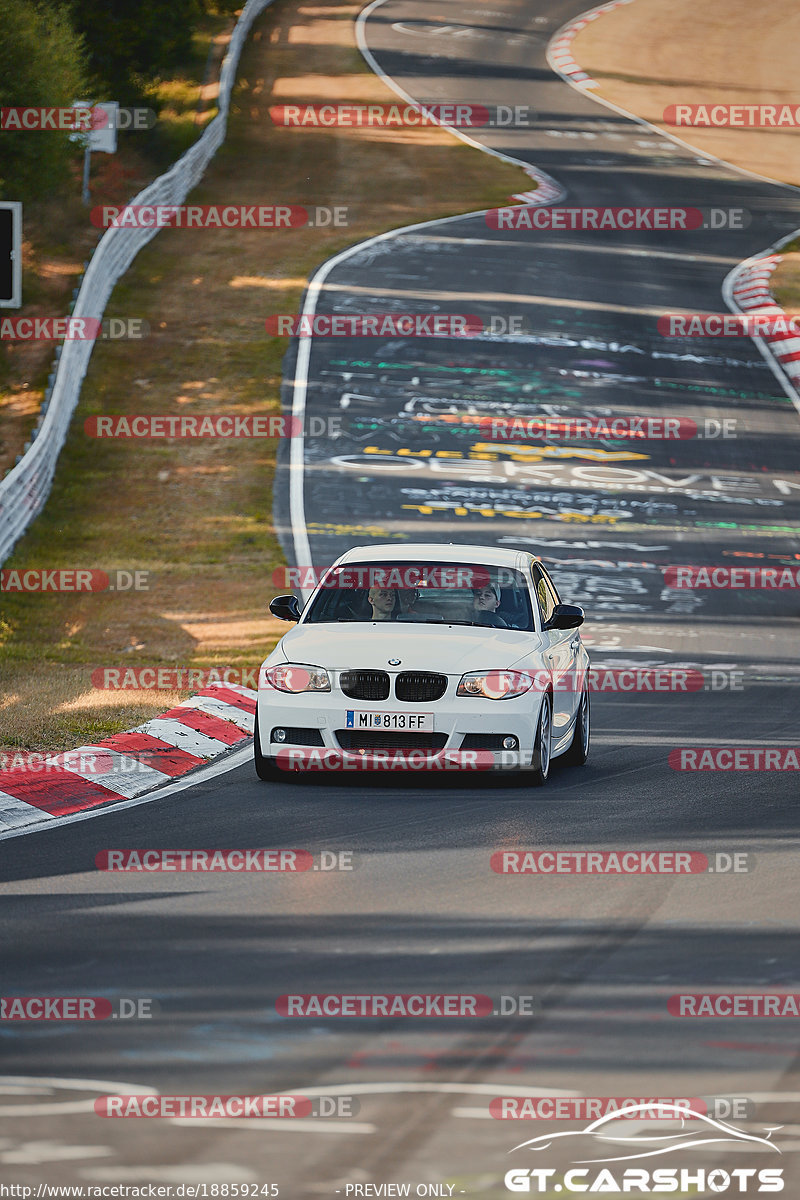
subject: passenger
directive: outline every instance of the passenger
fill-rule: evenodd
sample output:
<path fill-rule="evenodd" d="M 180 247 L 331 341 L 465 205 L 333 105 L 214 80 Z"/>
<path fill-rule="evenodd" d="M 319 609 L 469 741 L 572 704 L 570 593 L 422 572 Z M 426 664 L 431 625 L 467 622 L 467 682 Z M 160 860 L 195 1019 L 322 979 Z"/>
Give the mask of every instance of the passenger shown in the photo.
<path fill-rule="evenodd" d="M 412 617 L 416 615 L 416 605 L 420 597 L 420 593 L 419 589 L 415 587 L 398 589 L 400 615 Z"/>

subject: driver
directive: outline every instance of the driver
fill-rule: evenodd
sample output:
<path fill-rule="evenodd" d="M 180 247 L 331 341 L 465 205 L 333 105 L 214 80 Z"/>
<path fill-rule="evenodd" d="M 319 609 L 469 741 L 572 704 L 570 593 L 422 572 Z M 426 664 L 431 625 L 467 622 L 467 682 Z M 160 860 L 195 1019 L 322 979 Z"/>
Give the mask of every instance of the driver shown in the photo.
<path fill-rule="evenodd" d="M 372 619 L 376 621 L 391 621 L 397 595 L 395 589 L 374 586 L 369 589 L 368 600 L 372 610 Z"/>
<path fill-rule="evenodd" d="M 500 600 L 500 594 L 496 584 L 490 583 L 472 589 L 473 600 L 472 609 L 472 620 L 485 625 L 500 628 L 508 628 L 506 621 L 496 613 Z"/>

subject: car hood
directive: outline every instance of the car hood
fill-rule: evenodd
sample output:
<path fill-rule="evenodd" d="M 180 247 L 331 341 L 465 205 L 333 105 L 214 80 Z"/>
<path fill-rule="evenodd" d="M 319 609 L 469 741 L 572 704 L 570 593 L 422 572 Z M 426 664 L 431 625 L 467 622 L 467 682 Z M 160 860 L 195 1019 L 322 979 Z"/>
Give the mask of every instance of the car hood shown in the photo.
<path fill-rule="evenodd" d="M 541 649 L 543 641 L 537 633 L 482 627 L 417 624 L 401 622 L 389 626 L 366 623 L 354 625 L 340 623 L 299 625 L 285 635 L 276 649 L 282 652 L 286 660 L 338 670 L 356 669 L 425 670 L 457 675 L 470 670 L 510 667 L 524 656 Z M 390 667 L 388 659 L 399 659 L 400 663 Z"/>

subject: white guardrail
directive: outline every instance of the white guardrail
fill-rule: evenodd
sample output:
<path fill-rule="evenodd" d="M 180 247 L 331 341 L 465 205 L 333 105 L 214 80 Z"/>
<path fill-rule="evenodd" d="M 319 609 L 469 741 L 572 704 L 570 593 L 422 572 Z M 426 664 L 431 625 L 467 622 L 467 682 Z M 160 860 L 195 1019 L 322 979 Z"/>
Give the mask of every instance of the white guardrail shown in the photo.
<path fill-rule="evenodd" d="M 0 565 L 6 560 L 14 546 L 44 506 L 51 489 L 57 460 L 66 438 L 94 346 L 94 340 L 65 340 L 57 350 L 57 366 L 50 394 L 43 407 L 43 416 L 29 448 L 10 472 L 0 482 Z M 248 0 L 234 28 L 220 74 L 218 113 L 195 144 L 167 171 L 127 203 L 134 205 L 180 205 L 204 174 L 207 165 L 225 139 L 230 98 L 241 51 L 253 22 L 274 0 Z M 98 244 L 85 272 L 72 313 L 77 318 L 101 318 L 116 282 L 123 276 L 140 250 L 160 231 L 156 228 L 109 228 Z"/>

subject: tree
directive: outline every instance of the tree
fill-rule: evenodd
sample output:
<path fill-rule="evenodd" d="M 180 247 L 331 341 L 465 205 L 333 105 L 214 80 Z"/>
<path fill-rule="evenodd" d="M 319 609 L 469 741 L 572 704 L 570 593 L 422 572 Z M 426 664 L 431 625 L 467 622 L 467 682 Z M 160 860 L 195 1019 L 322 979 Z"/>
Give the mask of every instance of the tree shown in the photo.
<path fill-rule="evenodd" d="M 148 83 L 186 61 L 192 51 L 192 38 L 202 11 L 198 0 L 76 0 L 70 7 L 73 23 L 86 41 L 91 71 L 113 93 L 104 98 L 119 100 L 124 103 L 133 103 L 145 97 Z"/>
<path fill-rule="evenodd" d="M 0 0 L 2 19 L 0 23 L 0 107 L 69 107 L 75 99 L 84 98 L 87 84 L 86 57 L 82 39 L 73 26 L 68 11 L 49 3 L 30 0 Z M 15 130 L 0 131 L 0 198 L 23 200 L 37 198 L 55 190 L 67 179 L 70 161 L 80 153 L 80 147 L 70 142 L 67 130 Z"/>

